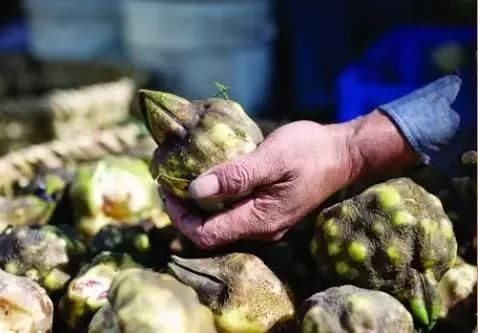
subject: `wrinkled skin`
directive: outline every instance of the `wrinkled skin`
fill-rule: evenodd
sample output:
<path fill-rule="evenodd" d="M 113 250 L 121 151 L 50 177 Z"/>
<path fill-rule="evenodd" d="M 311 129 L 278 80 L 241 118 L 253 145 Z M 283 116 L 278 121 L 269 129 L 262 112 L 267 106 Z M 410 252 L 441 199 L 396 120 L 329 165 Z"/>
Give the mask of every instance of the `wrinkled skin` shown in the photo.
<path fill-rule="evenodd" d="M 37 282 L 50 293 L 60 290 L 64 287 L 79 264 L 85 255 L 86 249 L 72 228 L 65 226 L 58 227 L 56 226 L 45 225 L 43 226 L 35 226 L 14 228 L 10 227 L 4 230 L 0 235 L 0 268 L 11 274 L 26 276 Z"/>
<path fill-rule="evenodd" d="M 0 270 L 0 332 L 44 333 L 51 332 L 53 316 L 53 305 L 43 288 L 29 278 L 16 276 Z"/>
<path fill-rule="evenodd" d="M 142 112 L 147 128 L 159 147 L 156 151 L 150 167 L 153 177 L 169 192 L 181 199 L 191 199 L 188 188 L 191 181 L 210 168 L 222 162 L 231 160 L 241 155 L 252 151 L 264 139 L 260 129 L 247 115 L 239 104 L 231 100 L 216 98 L 190 102 L 183 98 L 167 93 L 156 91 L 141 90 L 139 95 Z M 204 209 L 218 210 L 224 208 L 225 201 L 219 200 L 202 200 L 197 203 Z"/>
<path fill-rule="evenodd" d="M 281 282 L 260 259 L 252 255 L 243 253 L 233 253 L 227 255 L 210 258 L 198 259 L 185 259 L 173 256 L 171 262 L 168 266 L 169 272 L 181 281 L 196 290 L 202 303 L 207 305 L 213 311 L 218 331 L 222 333 L 258 333 L 287 331 L 291 326 L 294 313 L 294 307 L 285 287 Z"/>
<path fill-rule="evenodd" d="M 455 262 L 457 247 L 452 225 L 442 208 L 440 200 L 407 178 L 399 178 L 371 187 L 361 194 L 333 206 L 322 211 L 317 220 L 315 236 L 311 247 L 323 276 L 333 285 L 349 283 L 365 288 L 384 290 L 401 300 L 410 311 L 419 325 L 425 327 L 432 327 L 440 311 L 440 299 L 437 289 L 437 282 Z"/>
<path fill-rule="evenodd" d="M 110 156 L 92 164 L 82 166 L 78 168 L 72 184 L 71 195 L 74 206 L 77 228 L 84 234 L 85 238 L 90 239 L 104 226 L 108 224 L 133 225 L 147 219 L 158 227 L 162 227 L 170 223 L 169 218 L 164 211 L 155 183 L 150 175 L 146 164 L 142 160 L 126 157 L 120 157 Z"/>
<path fill-rule="evenodd" d="M 384 292 L 359 288 L 351 285 L 346 285 L 339 287 L 334 287 L 315 294 L 305 301 L 298 312 L 298 318 L 301 333 L 411 333 L 415 332 L 413 328 L 413 320 L 411 315 L 399 301 Z"/>
<path fill-rule="evenodd" d="M 94 317 L 89 328 L 89 333 L 134 333 L 138 332 L 147 333 L 216 333 L 212 315 L 208 308 L 201 305 L 195 292 L 191 288 L 184 285 L 169 275 L 156 273 L 148 270 L 130 269 L 122 272 L 116 276 L 108 293 L 109 304 L 105 305 Z"/>
<path fill-rule="evenodd" d="M 309 121 L 297 121 L 281 127 L 272 133 L 253 151 L 238 158 L 211 168 L 192 182 L 189 186 L 189 191 L 193 197 L 203 200 L 236 197 L 244 193 L 251 193 L 229 209 L 210 216 L 195 213 L 191 207 L 164 192 L 162 194 L 168 212 L 175 226 L 202 249 L 212 249 L 240 240 L 278 241 L 295 224 L 331 195 L 347 185 L 369 176 L 385 175 L 395 170 L 417 163 L 415 154 L 389 119 L 377 110 L 366 116 L 345 124 L 323 125 Z M 371 138 L 380 142 L 371 144 Z"/>
<path fill-rule="evenodd" d="M 82 268 L 74 279 L 69 283 L 66 294 L 61 299 L 59 305 L 59 310 L 66 324 L 73 330 L 80 331 L 86 328 L 91 318 L 98 309 L 107 303 L 107 293 L 114 277 L 122 270 L 134 267 L 139 267 L 128 254 L 104 252 L 97 256 L 87 265 Z"/>
<path fill-rule="evenodd" d="M 477 276 L 477 267 L 461 262 L 454 267 L 448 270 L 439 283 L 439 292 L 442 298 L 442 309 L 440 315 L 440 321 L 436 328 L 442 328 L 442 332 L 451 331 L 470 332 L 476 324 L 476 317 L 477 307 L 476 298 Z"/>

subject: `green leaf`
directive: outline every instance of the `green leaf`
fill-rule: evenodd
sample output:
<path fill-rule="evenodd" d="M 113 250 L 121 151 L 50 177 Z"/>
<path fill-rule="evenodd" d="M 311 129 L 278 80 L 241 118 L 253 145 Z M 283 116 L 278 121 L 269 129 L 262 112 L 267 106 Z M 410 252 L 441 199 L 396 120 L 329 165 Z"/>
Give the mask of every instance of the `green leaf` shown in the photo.
<path fill-rule="evenodd" d="M 230 87 L 228 87 L 219 82 L 214 82 L 214 83 L 219 91 L 215 96 L 215 97 L 219 97 L 222 95 L 223 98 L 228 100 L 229 98 L 228 94 L 227 93 L 230 89 Z"/>

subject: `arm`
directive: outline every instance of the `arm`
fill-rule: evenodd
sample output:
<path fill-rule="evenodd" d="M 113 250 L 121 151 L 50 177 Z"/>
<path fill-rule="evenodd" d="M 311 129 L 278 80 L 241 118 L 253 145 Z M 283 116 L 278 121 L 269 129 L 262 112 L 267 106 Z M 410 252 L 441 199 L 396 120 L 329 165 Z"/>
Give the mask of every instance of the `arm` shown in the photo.
<path fill-rule="evenodd" d="M 352 121 L 347 124 L 351 129 L 350 139 L 349 137 L 351 155 L 354 160 L 354 167 L 356 173 L 348 183 L 352 183 L 363 178 L 370 178 L 387 174 L 393 171 L 395 171 L 420 164 L 419 157 L 401 133 L 395 124 L 381 111 L 377 109 L 365 116 Z"/>
<path fill-rule="evenodd" d="M 465 81 L 465 89 L 460 89 L 462 81 L 457 75 L 448 75 L 406 96 L 380 107 L 383 112 L 394 122 L 413 149 L 420 157 L 423 164 L 429 165 L 446 174 L 457 175 L 462 171 L 461 164 L 461 155 L 468 150 L 476 150 L 476 106 L 475 101 L 465 100 L 467 98 L 474 98 L 473 88 L 476 93 L 476 83 Z M 463 112 L 470 111 L 471 117 L 463 117 L 463 121 L 460 121 L 460 117 L 454 108 Z M 474 110 L 465 110 L 465 108 L 475 104 Z"/>
<path fill-rule="evenodd" d="M 299 220 L 336 191 L 360 178 L 375 173 L 410 166 L 419 163 L 419 159 L 389 119 L 377 110 L 366 116 L 348 123 L 324 126 L 310 121 L 300 121 L 283 126 L 274 132 L 253 152 L 235 161 L 217 166 L 195 180 L 190 186 L 190 191 L 194 198 L 203 198 L 237 196 L 243 193 L 253 192 L 229 210 L 208 218 L 193 214 L 180 202 L 166 193 L 162 194 L 165 205 L 176 227 L 199 246 L 208 249 L 223 245 L 239 239 L 278 240 Z"/>
<path fill-rule="evenodd" d="M 251 193 L 228 210 L 207 218 L 192 213 L 179 201 L 163 192 L 162 196 L 173 222 L 178 229 L 202 248 L 214 248 L 239 239 L 278 240 L 299 220 L 337 190 L 362 178 L 382 174 L 420 164 L 420 160 L 425 163 L 432 162 L 455 136 L 458 124 L 449 106 L 455 97 L 441 93 L 432 98 L 423 92 L 419 94 L 413 94 L 360 118 L 343 124 L 323 125 L 308 121 L 294 122 L 277 129 L 253 152 L 237 160 L 214 167 L 191 183 L 189 190 L 194 198 L 237 197 L 244 193 Z M 449 124 L 445 125 L 436 119 L 437 110 L 443 111 L 439 118 Z M 425 88 L 425 92 L 433 93 L 436 88 Z M 428 108 L 423 107 L 428 101 Z M 434 144 L 441 148 L 436 150 Z"/>

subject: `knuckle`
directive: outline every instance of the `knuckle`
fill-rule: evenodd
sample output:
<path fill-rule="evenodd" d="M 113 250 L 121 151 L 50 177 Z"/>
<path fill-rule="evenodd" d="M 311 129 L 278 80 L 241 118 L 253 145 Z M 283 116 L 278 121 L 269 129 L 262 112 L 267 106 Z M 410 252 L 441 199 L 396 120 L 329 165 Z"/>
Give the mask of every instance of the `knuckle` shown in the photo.
<path fill-rule="evenodd" d="M 272 239 L 274 240 L 275 235 L 279 234 L 280 228 L 279 224 L 275 221 L 273 222 L 265 223 L 263 227 L 263 232 L 266 234 L 271 235 Z"/>
<path fill-rule="evenodd" d="M 214 243 L 209 238 L 202 235 L 196 235 L 196 236 L 193 240 L 193 241 L 197 247 L 198 246 L 201 249 L 205 250 L 209 250 L 214 248 Z"/>
<path fill-rule="evenodd" d="M 278 147 L 267 146 L 262 147 L 264 158 L 268 163 L 269 167 L 274 169 L 278 171 L 282 171 L 285 170 L 287 164 L 285 159 L 287 155 L 282 153 L 282 148 Z"/>
<path fill-rule="evenodd" d="M 264 145 L 260 146 L 261 151 L 263 156 L 264 154 L 264 159 L 268 161 L 269 165 L 274 168 L 278 170 L 282 171 L 286 169 L 288 164 L 288 158 L 291 154 L 290 153 L 290 147 L 287 143 L 285 146 L 282 142 L 267 142 L 269 143 Z"/>
<path fill-rule="evenodd" d="M 248 188 L 253 179 L 253 172 L 251 168 L 244 162 L 237 162 L 232 164 L 225 168 L 224 173 L 224 186 L 223 190 L 228 193 L 238 193 L 245 192 Z"/>
<path fill-rule="evenodd" d="M 273 241 L 277 241 L 281 239 L 284 235 L 288 227 L 288 223 L 289 219 L 288 217 L 278 210 L 270 213 L 266 215 L 258 213 L 263 216 L 261 226 L 261 231 L 264 235 L 268 235 L 269 239 Z"/>

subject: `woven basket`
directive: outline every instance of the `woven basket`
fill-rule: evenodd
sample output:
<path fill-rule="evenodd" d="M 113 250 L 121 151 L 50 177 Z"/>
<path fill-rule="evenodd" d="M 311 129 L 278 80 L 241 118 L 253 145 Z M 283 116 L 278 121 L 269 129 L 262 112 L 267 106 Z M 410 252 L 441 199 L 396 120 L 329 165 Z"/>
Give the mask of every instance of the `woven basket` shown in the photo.
<path fill-rule="evenodd" d="M 128 117 L 131 104 L 138 86 L 146 80 L 146 75 L 140 71 L 105 65 L 81 63 L 53 63 L 41 62 L 31 59 L 11 58 L 6 61 L 0 61 L 0 154 L 29 145 L 49 141 L 55 139 L 69 139 L 117 124 Z"/>
<path fill-rule="evenodd" d="M 46 143 L 30 146 L 7 154 L 0 158 L 0 195 L 9 195 L 14 184 L 31 180 L 39 170 L 52 170 L 65 169 L 74 170 L 79 164 L 94 161 L 108 155 L 126 155 L 146 159 L 150 158 L 156 146 L 144 127 L 141 123 L 133 122 L 126 124 L 65 140 L 54 140 Z"/>

